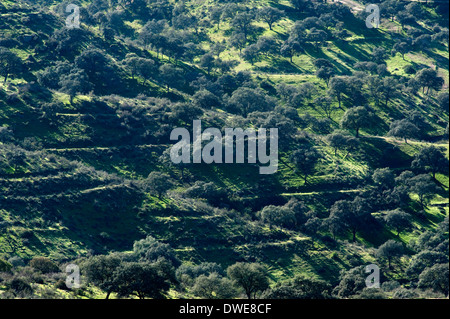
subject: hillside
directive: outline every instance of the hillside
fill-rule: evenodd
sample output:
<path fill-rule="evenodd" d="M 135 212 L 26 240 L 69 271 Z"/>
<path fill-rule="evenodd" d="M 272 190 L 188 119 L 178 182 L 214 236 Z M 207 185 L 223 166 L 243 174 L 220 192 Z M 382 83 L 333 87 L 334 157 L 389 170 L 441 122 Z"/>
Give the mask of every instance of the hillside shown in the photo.
<path fill-rule="evenodd" d="M 448 298 L 449 103 L 448 1 L 421 1 L 221 0 L 153 0 L 1 1 L 0 16 L 0 298 L 99 298 L 110 297 L 191 298 Z M 176 127 L 193 133 L 196 120 L 201 120 L 202 129 L 217 129 L 225 135 L 225 128 L 278 129 L 278 166 L 275 174 L 260 174 L 261 163 L 174 163 L 169 152 L 176 142 L 170 135 Z M 253 295 L 240 285 L 235 270 L 240 266 L 263 277 Z M 83 286 L 69 290 L 64 285 L 66 264 L 81 266 Z M 366 289 L 364 267 L 374 263 L 381 269 L 381 290 Z M 136 288 L 132 284 L 137 272 L 150 272 L 158 289 Z M 378 4 L 381 13 L 379 28 L 366 27 L 367 4 Z M 314 294 L 301 290 L 307 283 L 324 288 Z M 111 271 L 110 279 L 96 277 L 96 270 Z M 78 12 L 79 28 L 69 16 Z M 66 11 L 70 3 L 79 9 Z"/>

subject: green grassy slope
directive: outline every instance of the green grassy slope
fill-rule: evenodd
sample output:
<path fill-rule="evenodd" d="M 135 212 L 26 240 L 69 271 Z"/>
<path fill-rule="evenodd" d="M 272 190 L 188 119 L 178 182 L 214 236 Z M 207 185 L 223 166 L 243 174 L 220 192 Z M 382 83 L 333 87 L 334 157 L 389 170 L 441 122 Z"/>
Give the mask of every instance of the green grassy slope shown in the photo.
<path fill-rule="evenodd" d="M 83 38 L 74 44 L 75 49 L 60 57 L 45 49 L 54 34 L 63 28 L 64 18 L 57 13 L 59 1 L 36 1 L 43 9 L 28 4 L 24 1 L 1 1 L 0 38 L 20 41 L 11 50 L 27 63 L 26 71 L 0 86 L 0 125 L 12 130 L 15 140 L 0 142 L 0 258 L 46 256 L 61 262 L 93 254 L 132 250 L 133 242 L 148 235 L 171 245 L 182 262 L 216 262 L 225 267 L 239 261 L 257 261 L 267 266 L 272 284 L 299 274 L 323 279 L 334 284 L 338 281 L 340 270 L 376 262 L 373 250 L 390 238 L 408 245 L 426 231 L 435 229 L 448 213 L 448 174 L 437 174 L 440 188 L 423 211 L 418 207 L 416 194 L 411 193 L 411 202 L 407 209 L 413 217 L 413 227 L 398 237 L 393 229 L 386 227 L 357 233 L 357 243 L 352 243 L 350 234 L 341 234 L 336 242 L 325 228 L 316 238 L 296 229 L 265 225 L 257 219 L 255 213 L 267 204 L 282 205 L 292 198 L 299 199 L 320 218 L 327 218 L 330 208 L 336 200 L 349 199 L 372 188 L 368 180 L 375 169 L 389 167 L 397 174 L 409 169 L 415 155 L 425 146 L 436 145 L 448 155 L 448 140 L 444 136 L 449 114 L 439 109 L 436 92 L 426 95 L 419 91 L 415 94 L 402 90 L 387 106 L 368 101 L 377 116 L 376 125 L 362 130 L 359 149 L 350 153 L 339 151 L 336 156 L 322 133 L 311 127 L 298 126 L 298 135 L 307 134 L 322 156 L 307 184 L 294 168 L 288 156 L 302 138 L 296 137 L 289 149 L 281 152 L 278 173 L 268 176 L 259 175 L 256 165 L 194 164 L 186 168 L 186 177 L 182 179 L 180 169 L 160 162 L 160 157 L 171 146 L 161 126 L 174 127 L 181 124 L 172 118 L 172 102 L 191 101 L 196 89 L 189 85 L 189 74 L 207 75 L 200 63 L 200 57 L 175 59 L 138 43 L 139 33 L 146 20 L 132 11 L 120 9 L 125 24 L 116 33 L 113 41 L 106 40 L 99 25 L 82 21 Z M 311 115 L 321 119 L 326 118 L 313 99 L 326 94 L 327 84 L 316 76 L 313 62 L 320 57 L 331 61 L 338 75 L 354 75 L 356 61 L 370 61 L 373 48 L 382 47 L 389 53 L 397 40 L 406 40 L 408 36 L 398 23 L 384 19 L 380 29 L 367 29 L 363 20 L 353 17 L 342 22 L 349 35 L 344 41 L 330 38 L 320 48 L 309 42 L 292 61 L 279 55 L 261 55 L 253 65 L 244 59 L 237 48 L 227 47 L 220 55 L 221 60 L 235 60 L 231 73 L 249 71 L 254 82 L 264 88 L 271 87 L 264 92 L 276 99 L 280 98 L 274 88 L 281 83 L 299 86 L 305 83 L 312 83 L 317 91 L 311 98 L 296 106 L 299 116 Z M 67 94 L 38 85 L 38 73 L 57 60 L 74 64 L 76 55 L 91 47 L 100 48 L 115 65 L 120 84 L 113 87 L 96 88 L 93 93 L 77 94 L 72 104 Z M 399 53 L 386 58 L 387 69 L 392 76 L 405 81 L 415 76 L 404 72 L 407 64 L 417 69 L 425 67 L 435 68 L 445 81 L 443 91 L 448 91 L 448 43 L 440 42 L 427 50 L 410 50 L 403 59 Z M 157 73 L 143 84 L 143 78 L 133 79 L 120 62 L 131 52 L 164 64 L 175 65 L 183 70 L 186 82 L 176 85 L 169 93 Z M 273 6 L 286 11 L 286 16 L 270 30 L 266 23 L 256 20 L 249 44 L 264 36 L 273 36 L 279 44 L 287 39 L 293 25 L 307 16 L 294 11 L 289 1 L 253 1 L 242 3 L 248 7 Z M 426 120 L 422 138 L 407 142 L 386 135 L 390 124 L 415 109 Z M 198 180 L 214 183 L 227 192 L 228 198 L 218 205 L 210 205 L 206 200 L 186 198 L 182 193 Z M 140 183 L 154 170 L 168 173 L 176 183 L 162 199 L 142 189 Z M 229 41 L 233 28 L 229 20 L 221 22 L 220 28 L 206 24 L 197 38 L 206 53 L 214 42 Z M 222 107 L 205 111 L 202 120 L 210 126 L 238 124 L 243 118 Z M 187 11 L 201 16 L 218 1 L 186 1 Z M 343 109 L 336 109 L 330 120 L 330 131 L 337 129 L 345 111 L 353 106 L 351 98 L 344 95 Z M 430 17 L 420 28 L 430 31 L 439 18 L 431 8 Z M 38 39 L 31 43 L 20 40 L 23 35 L 35 35 Z M 212 81 L 222 75 L 217 69 L 206 77 Z M 410 260 L 405 256 L 398 267 L 403 270 Z M 395 279 L 402 278 L 402 273 L 393 272 L 386 274 Z M 91 1 L 79 1 L 85 8 Z M 128 113 L 127 108 L 140 111 Z M 384 214 L 377 210 L 373 216 Z M 52 110 L 45 103 L 55 105 Z"/>

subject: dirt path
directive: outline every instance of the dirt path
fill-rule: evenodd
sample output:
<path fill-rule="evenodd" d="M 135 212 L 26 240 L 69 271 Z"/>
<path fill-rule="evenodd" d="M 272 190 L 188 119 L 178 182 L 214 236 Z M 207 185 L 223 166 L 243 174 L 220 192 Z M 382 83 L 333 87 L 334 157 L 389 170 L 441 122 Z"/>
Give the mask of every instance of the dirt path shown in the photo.
<path fill-rule="evenodd" d="M 336 1 L 342 3 L 345 5 L 349 7 L 352 11 L 353 12 L 363 11 L 365 8 L 365 6 L 364 5 L 353 0 L 338 0 Z"/>
<path fill-rule="evenodd" d="M 321 191 L 304 192 L 300 193 L 282 193 L 279 195 L 284 196 L 306 196 L 313 195 L 326 194 L 345 193 L 356 193 L 364 190 L 362 189 L 343 189 L 341 190 Z"/>
<path fill-rule="evenodd" d="M 136 148 L 160 148 L 164 147 L 166 148 L 170 145 L 162 144 L 141 144 L 135 145 L 130 144 L 130 145 L 109 146 L 105 146 L 101 147 L 100 146 L 84 147 L 62 148 L 47 148 L 43 149 L 44 151 L 55 152 L 77 151 L 89 151 L 96 150 L 101 151 L 112 150 L 116 150 L 133 147 Z"/>
<path fill-rule="evenodd" d="M 122 187 L 131 187 L 124 183 L 120 183 L 116 184 L 112 183 L 114 184 L 109 184 L 97 186 L 92 188 L 83 189 L 74 191 L 43 194 L 39 194 L 32 196 L 28 196 L 28 198 L 46 199 L 50 199 L 55 197 L 58 196 L 72 196 L 75 194 L 87 194 L 98 191 L 109 189 L 116 189 Z M 25 197 L 23 196 L 13 196 L 7 195 L 3 197 L 3 200 L 13 200 L 22 199 Z M 0 199 L 2 199 L 2 197 L 0 194 Z"/>
<path fill-rule="evenodd" d="M 393 137 L 383 136 L 367 135 L 363 135 L 362 138 L 367 138 L 382 139 L 390 143 L 403 144 L 405 144 L 404 140 Z M 417 145 L 424 146 L 433 145 L 443 147 L 448 147 L 450 143 L 441 143 L 425 141 L 408 140 L 408 144 L 411 145 Z"/>

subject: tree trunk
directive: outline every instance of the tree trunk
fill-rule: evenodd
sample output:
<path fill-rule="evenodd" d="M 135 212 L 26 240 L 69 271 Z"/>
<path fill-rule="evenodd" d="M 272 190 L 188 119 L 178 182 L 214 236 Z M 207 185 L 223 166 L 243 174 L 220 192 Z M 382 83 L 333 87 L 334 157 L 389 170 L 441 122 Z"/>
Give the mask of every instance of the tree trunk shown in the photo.
<path fill-rule="evenodd" d="M 356 240 L 356 231 L 355 228 L 352 232 L 353 237 L 352 240 L 354 243 Z"/>

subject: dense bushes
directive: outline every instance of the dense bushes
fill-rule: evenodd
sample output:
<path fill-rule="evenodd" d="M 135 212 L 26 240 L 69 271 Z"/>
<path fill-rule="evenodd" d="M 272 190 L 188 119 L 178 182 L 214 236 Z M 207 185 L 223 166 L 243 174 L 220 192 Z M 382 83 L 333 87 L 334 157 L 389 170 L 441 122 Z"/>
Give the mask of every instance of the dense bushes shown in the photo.
<path fill-rule="evenodd" d="M 52 261 L 48 258 L 44 257 L 35 257 L 30 261 L 29 265 L 34 269 L 44 274 L 52 273 L 57 272 L 59 271 L 59 267 Z"/>

